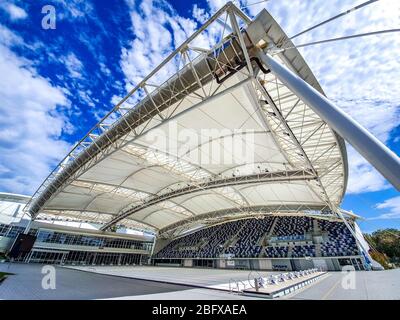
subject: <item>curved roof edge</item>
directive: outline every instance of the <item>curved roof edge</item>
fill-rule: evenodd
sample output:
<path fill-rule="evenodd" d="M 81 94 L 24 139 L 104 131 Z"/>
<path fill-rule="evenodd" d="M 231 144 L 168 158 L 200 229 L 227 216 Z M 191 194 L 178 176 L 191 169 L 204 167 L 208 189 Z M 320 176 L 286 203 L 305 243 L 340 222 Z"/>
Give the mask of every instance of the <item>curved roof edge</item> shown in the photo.
<path fill-rule="evenodd" d="M 131 128 L 123 121 L 120 119 L 111 125 L 107 125 L 105 131 L 100 135 L 93 137 L 89 134 L 86 136 L 97 143 L 91 143 L 88 147 L 82 150 L 76 150 L 84 152 L 70 153 L 71 159 L 69 163 L 62 162 L 48 178 L 48 184 L 43 184 L 43 188 L 34 198 L 29 209 L 34 217 L 42 207 L 63 184 L 72 175 L 81 167 L 101 151 L 108 147 L 122 135 L 126 134 Z M 297 49 L 284 51 L 280 54 L 285 61 L 295 70 L 298 75 L 323 94 L 324 92 L 310 69 L 302 57 Z M 281 28 L 267 11 L 263 10 L 256 18 L 263 16 L 263 23 L 267 36 L 272 38 L 274 43 L 278 44 L 284 42 L 293 45 Z M 332 130 L 336 139 L 341 152 L 344 180 L 340 202 L 342 201 L 346 189 L 348 176 L 348 168 L 346 151 L 346 147 L 343 139 L 336 133 Z M 126 116 L 133 121 L 141 116 L 141 108 L 137 108 Z M 139 104 L 144 107 L 147 101 L 143 101 Z M 147 102 L 151 102 L 148 97 Z"/>
<path fill-rule="evenodd" d="M 0 192 L 0 201 L 8 201 L 21 203 L 25 204 L 29 202 L 31 198 L 31 196 L 30 196 L 19 194 L 10 193 Z"/>

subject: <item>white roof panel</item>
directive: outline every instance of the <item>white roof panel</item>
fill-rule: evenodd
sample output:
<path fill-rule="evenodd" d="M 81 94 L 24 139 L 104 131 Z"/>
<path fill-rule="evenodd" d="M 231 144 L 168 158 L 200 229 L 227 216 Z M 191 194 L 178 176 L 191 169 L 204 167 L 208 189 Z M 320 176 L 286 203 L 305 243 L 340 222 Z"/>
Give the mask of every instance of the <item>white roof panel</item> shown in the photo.
<path fill-rule="evenodd" d="M 262 68 L 256 58 L 251 58 L 253 73 L 248 72 L 245 58 L 236 36 L 226 35 L 219 48 L 198 50 L 191 48 L 190 41 L 171 55 L 172 59 L 161 63 L 159 71 L 172 61 L 182 61 L 178 66 L 179 71 L 164 82 L 152 74 L 135 89 L 76 146 L 38 190 L 29 205 L 30 215 L 44 214 L 72 216 L 100 221 L 106 228 L 116 223 L 136 224 L 162 232 L 218 212 L 249 213 L 263 208 L 284 211 L 296 206 L 302 207 L 323 208 L 340 205 L 346 185 L 347 173 L 346 155 L 343 140 L 304 103 L 269 71 Z M 287 38 L 279 26 L 265 10 L 253 22 L 247 21 L 246 49 L 251 56 L 252 41 L 256 36 L 277 45 Z M 323 92 L 317 81 L 297 50 L 293 49 L 276 55 L 276 59 L 291 68 L 316 89 Z"/>

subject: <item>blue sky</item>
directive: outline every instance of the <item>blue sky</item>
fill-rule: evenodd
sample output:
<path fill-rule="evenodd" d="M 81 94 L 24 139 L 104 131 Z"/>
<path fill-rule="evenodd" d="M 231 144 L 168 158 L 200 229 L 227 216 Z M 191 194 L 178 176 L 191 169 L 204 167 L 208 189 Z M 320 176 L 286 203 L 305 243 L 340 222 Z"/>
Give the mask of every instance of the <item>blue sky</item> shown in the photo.
<path fill-rule="evenodd" d="M 77 141 L 134 85 L 149 72 L 172 50 L 194 31 L 209 14 L 214 12 L 226 2 L 221 0 L 197 1 L 142 1 L 136 0 L 102 1 L 98 0 L 10 1 L 0 0 L 0 191 L 31 194 Z M 399 34 L 388 34 L 304 48 L 300 50 L 328 96 L 399 155 L 400 151 L 400 40 Z M 400 194 L 354 150 L 348 145 L 350 173 L 348 191 L 342 206 L 367 218 L 359 223 L 364 231 L 370 232 L 383 227 L 400 228 Z M 364 1 L 336 0 L 329 1 L 317 0 L 272 0 L 243 9 L 251 16 L 266 7 L 288 34 L 292 35 L 310 26 L 356 5 Z M 387 29 L 400 28 L 400 2 L 393 0 L 382 0 L 297 38 L 297 44 L 344 35 Z M 49 4 L 56 8 L 56 29 L 42 29 L 42 7 Z M 257 0 L 235 1 L 242 7 L 257 2 Z"/>

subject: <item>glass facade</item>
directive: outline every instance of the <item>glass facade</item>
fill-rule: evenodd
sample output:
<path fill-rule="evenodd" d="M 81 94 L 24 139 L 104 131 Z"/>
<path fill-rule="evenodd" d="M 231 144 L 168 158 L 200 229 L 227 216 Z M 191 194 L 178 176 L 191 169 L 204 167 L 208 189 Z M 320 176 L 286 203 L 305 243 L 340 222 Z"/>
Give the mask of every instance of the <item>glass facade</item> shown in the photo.
<path fill-rule="evenodd" d="M 20 226 L 16 226 L 10 225 L 0 224 L 0 236 L 2 236 L 12 238 L 16 238 L 19 233 L 23 233 L 25 229 L 25 227 Z M 35 235 L 37 231 L 36 229 L 31 229 L 29 233 L 30 234 Z"/>
<path fill-rule="evenodd" d="M 31 252 L 20 256 L 16 261 L 36 263 L 62 264 L 81 265 L 133 265 L 146 264 L 152 249 L 153 242 L 115 237 L 79 234 L 43 229 L 36 229 L 32 228 L 28 233 L 37 237 L 35 244 Z M 18 234 L 24 232 L 25 227 L 0 224 L 0 236 L 11 238 L 16 238 Z M 122 253 L 109 252 L 112 249 L 139 250 L 147 251 L 143 254 L 126 252 Z M 59 244 L 55 250 L 53 245 L 53 247 L 46 248 L 46 243 L 50 244 Z M 70 246 L 83 246 L 79 249 Z M 91 249 L 85 249 L 84 247 L 94 247 Z"/>
<path fill-rule="evenodd" d="M 103 248 L 114 248 L 129 249 L 144 250 L 150 252 L 153 244 L 152 242 L 121 238 L 86 235 L 65 233 L 56 231 L 39 229 L 30 229 L 29 234 L 37 236 L 37 240 L 38 242 L 80 246 L 87 246 Z M 0 224 L 0 236 L 3 236 L 11 238 L 16 238 L 18 234 L 24 232 L 25 228 L 20 226 L 16 226 Z"/>
<path fill-rule="evenodd" d="M 136 240 L 121 238 L 107 237 L 64 233 L 56 231 L 46 230 L 40 230 L 37 235 L 37 242 L 52 243 L 67 245 L 82 246 L 87 246 L 105 248 L 111 248 L 132 249 L 149 251 L 150 253 L 152 246 L 152 242 L 147 242 Z"/>
<path fill-rule="evenodd" d="M 33 250 L 30 256 L 24 258 L 23 261 L 31 263 L 44 263 L 53 264 L 76 265 L 138 265 L 147 263 L 147 257 L 140 254 L 114 253 L 102 252 L 73 251 L 67 251 L 63 252 L 59 251 L 39 251 Z"/>

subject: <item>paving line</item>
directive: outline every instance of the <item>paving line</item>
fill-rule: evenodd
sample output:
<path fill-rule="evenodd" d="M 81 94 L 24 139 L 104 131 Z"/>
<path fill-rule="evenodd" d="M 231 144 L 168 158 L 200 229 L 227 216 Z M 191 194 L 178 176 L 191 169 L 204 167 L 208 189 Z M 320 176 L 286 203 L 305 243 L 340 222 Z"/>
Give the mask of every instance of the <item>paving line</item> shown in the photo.
<path fill-rule="evenodd" d="M 342 279 L 343 278 L 340 278 L 322 297 L 321 300 L 326 300 L 330 294 L 334 291 L 339 283 L 341 283 Z"/>
<path fill-rule="evenodd" d="M 293 298 L 296 299 L 295 297 L 299 294 L 316 285 L 320 283 L 332 275 L 329 273 L 325 273 L 327 274 L 323 275 L 316 281 L 307 286 L 305 286 L 289 294 L 282 297 L 277 298 L 279 299 L 286 300 L 286 299 L 289 300 Z M 297 298 L 300 299 L 308 300 L 312 300 L 314 299 Z"/>

